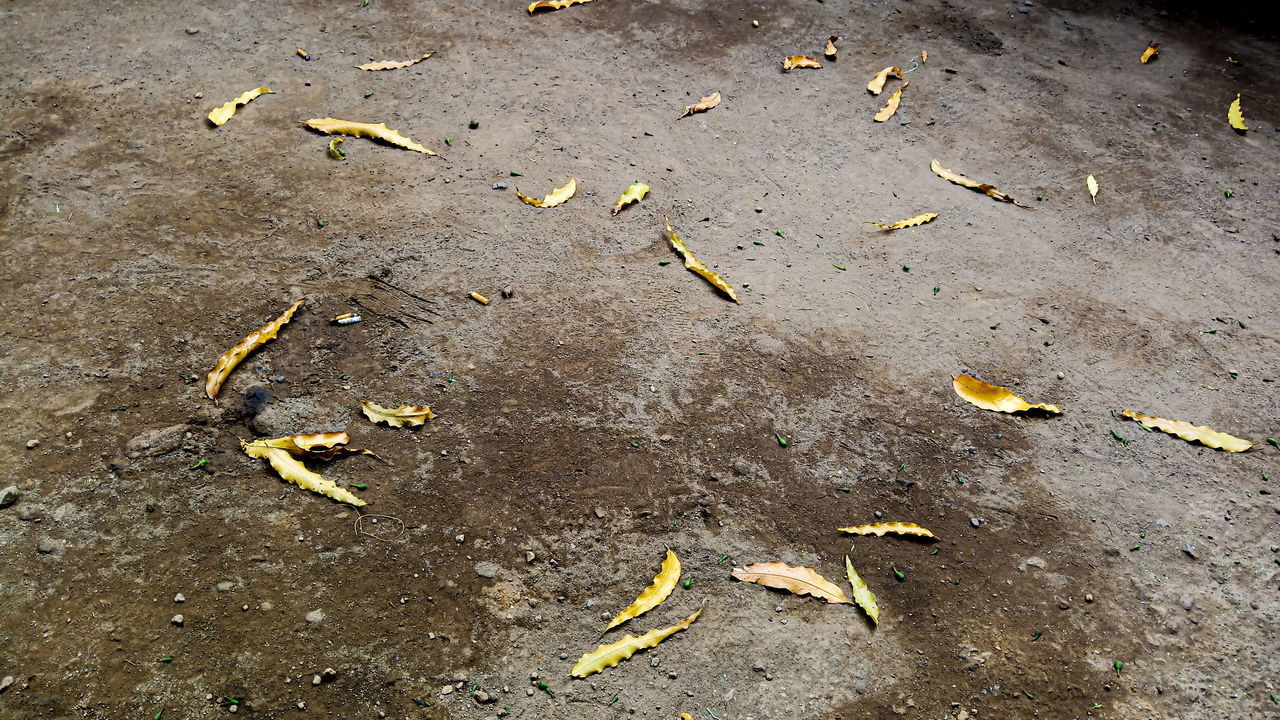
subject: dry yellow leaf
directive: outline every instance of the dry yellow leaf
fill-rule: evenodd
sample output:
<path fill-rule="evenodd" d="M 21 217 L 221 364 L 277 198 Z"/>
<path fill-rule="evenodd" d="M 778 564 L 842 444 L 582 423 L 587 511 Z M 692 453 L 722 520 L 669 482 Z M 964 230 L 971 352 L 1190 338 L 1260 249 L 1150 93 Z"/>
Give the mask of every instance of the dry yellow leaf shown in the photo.
<path fill-rule="evenodd" d="M 1249 450 L 1254 443 L 1225 433 L 1215 431 L 1206 426 L 1196 426 L 1184 421 L 1167 419 L 1146 415 L 1142 413 L 1124 409 L 1121 414 L 1141 424 L 1179 437 L 1190 442 L 1198 442 L 1209 447 L 1235 453 Z"/>
<path fill-rule="evenodd" d="M 484 305 L 489 305 L 489 299 L 477 292 L 471 292 L 470 297 L 474 300 Z"/>
<path fill-rule="evenodd" d="M 897 111 L 901 100 L 903 90 L 909 85 L 909 82 L 904 82 L 891 96 L 884 107 L 875 114 L 874 119 L 877 122 L 884 122 L 891 118 Z"/>
<path fill-rule="evenodd" d="M 681 565 L 675 553 L 668 548 L 665 559 L 658 574 L 654 579 L 653 583 L 642 592 L 633 603 L 617 615 L 605 629 L 607 631 L 658 606 L 669 596 L 676 586 L 681 573 Z"/>
<path fill-rule="evenodd" d="M 630 657 L 639 651 L 656 646 L 668 637 L 678 632 L 688 629 L 701 613 L 701 608 L 680 623 L 665 628 L 651 630 L 639 638 L 629 635 L 616 642 L 606 645 L 601 645 L 594 651 L 583 655 L 571 670 L 571 676 L 582 678 L 616 665 L 621 661 Z"/>
<path fill-rule="evenodd" d="M 1000 201 L 1011 203 L 1022 207 L 1026 207 L 1017 202 L 1014 198 L 997 190 L 993 185 L 980 183 L 943 167 L 934 158 L 931 162 L 931 170 L 940 177 L 954 183 L 980 192 Z"/>
<path fill-rule="evenodd" d="M 867 88 L 873 95 L 880 95 L 887 80 L 890 74 L 896 75 L 900 79 L 904 78 L 901 71 L 896 65 L 885 68 L 881 71 L 868 83 Z"/>
<path fill-rule="evenodd" d="M 789 70 L 796 68 L 810 68 L 817 69 L 821 68 L 820 63 L 814 58 L 803 55 L 795 55 L 783 59 L 783 70 Z"/>
<path fill-rule="evenodd" d="M 685 245 L 683 240 L 676 235 L 668 219 L 665 219 L 670 243 L 674 249 L 683 256 L 685 268 L 690 270 L 705 278 L 714 286 L 727 294 L 735 303 L 739 302 L 734 288 L 717 273 L 713 271 L 695 257 L 693 253 Z"/>
<path fill-rule="evenodd" d="M 220 126 L 226 122 L 236 113 L 237 109 L 263 94 L 272 94 L 271 90 L 265 87 L 260 87 L 245 92 L 236 98 L 210 111 L 208 118 L 213 125 Z"/>
<path fill-rule="evenodd" d="M 693 716 L 686 712 L 682 712 L 680 715 L 680 720 L 696 720 Z"/>
<path fill-rule="evenodd" d="M 275 339 L 280 328 L 289 322 L 296 311 L 304 302 L 305 298 L 297 301 L 278 317 L 247 336 L 221 356 L 208 375 L 205 388 L 208 397 L 215 400 L 222 384 L 233 369 L 251 352 L 265 343 Z"/>
<path fill-rule="evenodd" d="M 824 55 L 829 59 L 836 60 L 838 52 L 834 42 L 841 40 L 840 36 L 833 35 L 828 38 L 824 51 Z"/>
<path fill-rule="evenodd" d="M 680 119 L 691 114 L 708 110 L 717 106 L 721 101 L 722 97 L 720 92 L 716 91 L 709 95 L 702 98 L 697 104 L 685 107 L 684 112 L 676 119 Z"/>
<path fill-rule="evenodd" d="M 576 4 L 584 3 L 594 1 L 592 0 L 540 0 L 529 5 L 528 12 L 532 14 L 537 10 L 543 9 L 556 10 L 566 8 Z"/>
<path fill-rule="evenodd" d="M 839 532 L 858 535 L 875 535 L 881 538 L 887 533 L 933 538 L 937 538 L 931 531 L 914 523 L 898 522 L 884 522 L 879 523 L 839 528 Z"/>
<path fill-rule="evenodd" d="M 927 60 L 928 56 L 927 51 L 922 50 L 921 53 L 921 64 L 923 65 L 927 63 Z"/>
<path fill-rule="evenodd" d="M 872 224 L 886 230 L 896 230 L 921 225 L 932 221 L 938 217 L 938 213 L 925 213 L 897 221 L 890 224 L 885 224 L 873 221 Z"/>
<path fill-rule="evenodd" d="M 298 457 L 305 457 L 329 460 L 339 455 L 364 454 L 377 457 L 373 452 L 366 449 L 344 447 L 350 440 L 347 432 L 330 432 L 327 433 L 302 434 L 255 440 L 246 444 L 251 447 L 278 448 Z"/>
<path fill-rule="evenodd" d="M 322 133 L 342 135 L 357 137 L 365 137 L 381 140 L 392 145 L 430 155 L 436 155 L 436 153 L 414 142 L 396 131 L 389 129 L 385 123 L 367 123 L 343 120 L 332 118 L 313 118 L 299 123 Z"/>
<path fill-rule="evenodd" d="M 650 189 L 647 184 L 638 181 L 629 186 L 628 188 L 617 201 L 611 214 L 616 215 L 621 211 L 623 207 L 631 203 L 640 201 L 647 195 Z"/>
<path fill-rule="evenodd" d="M 570 181 L 562 187 L 557 188 L 547 195 L 540 201 L 533 197 L 525 196 L 516 188 L 518 198 L 525 203 L 540 208 L 548 208 L 557 206 L 564 203 L 576 194 L 576 179 L 571 177 Z"/>
<path fill-rule="evenodd" d="M 1159 54 L 1159 44 L 1152 41 L 1141 56 L 1141 62 L 1144 64 L 1148 63 L 1150 59 Z"/>
<path fill-rule="evenodd" d="M 1236 98 L 1231 104 L 1228 113 L 1229 124 L 1235 129 L 1241 131 L 1247 131 L 1248 127 L 1244 123 L 1241 106 L 1241 97 L 1239 92 Z"/>
<path fill-rule="evenodd" d="M 1100 187 L 1094 176 L 1091 174 L 1086 177 L 1086 184 L 1092 198 L 1094 204 L 1096 205 L 1096 196 Z"/>
<path fill-rule="evenodd" d="M 384 422 L 393 427 L 418 426 L 423 425 L 425 421 L 435 417 L 431 410 L 428 406 L 419 406 L 403 405 L 394 409 L 385 408 L 376 403 L 368 401 L 361 401 L 362 409 L 367 418 L 375 423 Z"/>
<path fill-rule="evenodd" d="M 404 68 L 415 64 L 432 56 L 434 52 L 429 52 L 415 59 L 400 62 L 388 61 L 372 62 L 355 66 L 358 69 L 366 71 L 380 71 Z"/>
<path fill-rule="evenodd" d="M 246 443 L 241 440 L 242 450 L 248 455 L 255 458 L 266 459 L 281 477 L 304 489 L 324 495 L 338 501 L 364 507 L 367 503 L 330 480 L 310 471 L 287 451 L 281 448 L 255 443 Z"/>
<path fill-rule="evenodd" d="M 953 390 L 963 399 L 979 408 L 1006 413 L 1013 413 L 1036 409 L 1052 414 L 1062 414 L 1061 408 L 1051 404 L 1031 404 L 1004 387 L 990 384 L 968 375 L 962 374 L 953 377 Z"/>
<path fill-rule="evenodd" d="M 740 581 L 756 583 L 772 588 L 787 590 L 798 595 L 812 595 L 833 604 L 846 604 L 850 602 L 841 588 L 826 579 L 813 568 L 801 566 L 791 566 L 781 562 L 765 562 L 753 564 L 742 568 L 733 568 L 732 577 Z"/>
<path fill-rule="evenodd" d="M 853 598 L 856 603 L 866 612 L 876 625 L 878 625 L 879 608 L 875 597 L 866 584 L 860 577 L 852 565 L 850 558 L 846 554 L 846 569 L 847 577 L 851 585 Z"/>

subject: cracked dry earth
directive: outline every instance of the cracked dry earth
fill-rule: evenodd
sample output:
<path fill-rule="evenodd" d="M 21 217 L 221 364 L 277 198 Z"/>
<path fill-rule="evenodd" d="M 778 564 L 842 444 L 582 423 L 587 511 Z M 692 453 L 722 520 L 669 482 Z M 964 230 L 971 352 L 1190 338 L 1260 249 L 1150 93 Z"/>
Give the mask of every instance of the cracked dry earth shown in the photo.
<path fill-rule="evenodd" d="M 1276 654 L 1280 544 L 1278 433 L 1277 57 L 1276 32 L 1248 5 L 1230 15 L 1156 3 L 748 2 L 604 0 L 531 16 L 519 2 L 79 3 L 55 0 L 2 7 L 0 101 L 0 483 L 16 501 L 0 510 L 0 678 L 1 718 L 645 718 L 1280 718 Z M 341 429 L 380 456 L 335 459 L 322 472 L 359 493 L 376 519 L 288 484 L 240 451 L 238 439 Z M 687 586 L 604 642 L 705 612 L 688 631 L 593 677 L 571 680 L 568 669 L 655 574 L 667 546 L 681 557 Z M 841 580 L 847 553 L 881 602 L 878 628 L 859 611 L 730 580 L 732 567 L 778 559 Z M 342 162 L 297 121 L 325 116 L 384 123 L 441 154 L 437 158 L 352 138 Z M 986 413 L 955 397 L 949 378 L 964 371 L 1065 410 L 1058 418 Z M 1259 442 L 1249 453 L 1227 454 L 1116 419 L 1122 407 L 1201 423 Z M 295 320 L 231 374 L 216 405 L 202 395 L 203 378 L 223 351 L 302 297 Z M 913 65 L 899 114 L 881 125 L 865 82 L 886 64 Z M 437 418 L 416 430 L 375 426 L 360 416 L 359 401 L 431 405 Z M 739 291 L 740 306 L 685 269 L 668 246 L 662 218 Z M 850 538 L 835 528 L 882 519 L 920 522 L 940 539 Z M 998 202 L 935 177 L 931 160 L 1007 191 L 1030 209 Z M 258 85 L 272 88 L 218 129 L 204 119 L 210 108 Z M 579 194 L 560 207 L 536 210 L 517 201 L 514 188 L 539 197 L 575 176 Z M 828 35 L 841 35 L 839 60 L 782 73 L 782 56 L 820 53 Z M 636 179 L 652 186 L 648 198 L 612 217 L 612 202 Z M 868 224 L 937 211 L 931 224 L 887 234 Z M 435 55 L 403 70 L 365 74 L 355 63 Z M 721 106 L 677 121 L 683 107 L 718 89 Z M 1239 91 L 1249 132 L 1232 132 L 1225 111 Z M 1162 47 L 1153 63 L 1137 62 L 1150 39 Z M 365 319 L 341 328 L 328 320 L 347 311 Z M 1087 174 L 1101 182 L 1096 206 L 1084 190 Z"/>

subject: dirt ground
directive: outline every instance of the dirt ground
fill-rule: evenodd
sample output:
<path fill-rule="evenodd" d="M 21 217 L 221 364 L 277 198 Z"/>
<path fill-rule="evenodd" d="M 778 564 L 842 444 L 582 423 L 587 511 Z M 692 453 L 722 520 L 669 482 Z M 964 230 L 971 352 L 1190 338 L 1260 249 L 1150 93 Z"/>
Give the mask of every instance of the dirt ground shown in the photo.
<path fill-rule="evenodd" d="M 1 34 L 0 487 L 17 486 L 18 501 L 0 510 L 0 644 L 0 718 L 308 717 L 375 718 L 1003 718 L 1280 718 L 1280 515 L 1278 451 L 1264 440 L 1280 434 L 1280 194 L 1276 33 L 1248 8 L 1221 17 L 1153 3 L 749 2 L 606 0 L 530 16 L 520 2 L 6 3 Z M 386 461 L 349 456 L 317 470 L 358 492 L 381 521 L 357 523 L 357 510 L 289 485 L 239 449 L 238 439 L 343 428 Z M 681 557 L 686 580 L 664 604 L 602 640 L 672 624 L 706 603 L 690 630 L 586 680 L 568 677 L 574 661 L 602 641 L 601 628 L 650 582 L 668 546 Z M 730 580 L 732 567 L 771 559 L 812 566 L 840 583 L 847 553 L 881 602 L 878 628 L 859 611 Z M 384 123 L 441 154 L 435 158 L 353 137 L 341 162 L 299 120 L 325 116 Z M 202 395 L 204 378 L 221 352 L 303 296 L 307 302 L 277 339 L 233 371 L 216 405 Z M 1058 418 L 993 414 L 963 403 L 949 382 L 965 371 L 1066 411 Z M 1123 407 L 1206 424 L 1260 443 L 1243 455 L 1211 450 L 1116 418 Z M 881 125 L 865 83 L 886 64 L 908 69 L 924 49 L 896 117 Z M 359 413 L 359 401 L 429 404 L 438 417 L 417 430 L 374 426 Z M 697 254 L 739 289 L 739 306 L 683 267 L 666 242 L 664 215 Z M 835 529 L 878 519 L 920 522 L 940 539 L 855 538 Z M 929 171 L 931 159 L 1015 196 L 1025 209 L 946 183 Z M 273 89 L 216 129 L 204 117 L 215 106 L 257 85 Z M 839 60 L 784 74 L 783 56 L 820 53 L 830 34 L 841 35 Z M 573 176 L 578 195 L 552 210 L 521 204 L 514 188 L 539 197 Z M 649 198 L 612 216 L 612 202 L 635 179 L 651 185 Z M 436 53 L 409 69 L 368 74 L 354 64 Z M 932 224 L 888 234 L 868 224 L 937 211 Z M 677 121 L 681 109 L 716 90 L 721 106 Z M 1225 112 L 1239 91 L 1249 132 L 1234 133 Z M 255 415 L 242 399 L 258 383 L 272 398 Z M 338 328 L 329 317 L 359 311 L 364 322 Z M 1151 39 L 1162 52 L 1147 66 L 1137 60 Z M 1084 187 L 1090 173 L 1101 183 L 1095 206 Z"/>

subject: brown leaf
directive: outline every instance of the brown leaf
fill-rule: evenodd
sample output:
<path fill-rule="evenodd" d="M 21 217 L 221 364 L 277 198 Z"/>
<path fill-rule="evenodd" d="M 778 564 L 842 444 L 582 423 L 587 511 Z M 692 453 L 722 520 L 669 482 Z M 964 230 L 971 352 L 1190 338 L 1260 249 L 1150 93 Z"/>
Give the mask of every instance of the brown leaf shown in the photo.
<path fill-rule="evenodd" d="M 798 595 L 812 595 L 833 604 L 846 604 L 850 602 L 841 588 L 823 577 L 813 568 L 801 566 L 790 566 L 781 562 L 765 562 L 753 564 L 742 568 L 733 568 L 732 577 L 740 581 L 756 583 L 772 588 L 787 590 Z"/>
<path fill-rule="evenodd" d="M 839 36 L 833 35 L 827 40 L 824 54 L 828 59 L 835 61 L 837 58 L 838 51 L 834 43 L 842 39 Z"/>
<path fill-rule="evenodd" d="M 697 104 L 686 107 L 684 111 L 677 119 L 680 119 L 691 114 L 708 110 L 715 107 L 720 103 L 722 98 L 720 92 L 716 91 L 700 100 Z"/>
<path fill-rule="evenodd" d="M 931 170 L 940 177 L 951 182 L 984 194 L 1001 201 L 1011 203 L 1023 207 L 1028 207 L 1018 202 L 1012 197 L 997 190 L 993 185 L 978 182 L 942 167 L 935 158 L 931 163 Z"/>

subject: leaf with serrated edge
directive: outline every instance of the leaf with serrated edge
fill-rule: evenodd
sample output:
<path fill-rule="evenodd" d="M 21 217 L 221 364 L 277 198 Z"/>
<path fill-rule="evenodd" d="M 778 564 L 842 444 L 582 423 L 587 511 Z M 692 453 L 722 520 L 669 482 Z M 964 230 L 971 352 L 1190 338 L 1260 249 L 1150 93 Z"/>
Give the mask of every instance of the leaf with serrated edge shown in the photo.
<path fill-rule="evenodd" d="M 335 134 L 356 137 L 365 137 L 384 141 L 389 144 L 432 156 L 436 153 L 414 142 L 410 139 L 387 127 L 385 123 L 369 123 L 350 121 L 333 118 L 313 118 L 299 123 L 319 132 L 331 135 Z"/>
<path fill-rule="evenodd" d="M 930 222 L 938 217 L 938 213 L 923 213 L 918 215 L 888 224 L 881 223 L 872 221 L 872 224 L 885 230 L 896 230 L 921 225 Z"/>
<path fill-rule="evenodd" d="M 541 208 L 548 208 L 557 206 L 564 203 L 576 194 L 576 179 L 571 177 L 570 181 L 565 185 L 555 189 L 541 200 L 521 194 L 517 187 L 516 191 L 518 198 L 523 202 L 530 205 Z"/>
<path fill-rule="evenodd" d="M 896 75 L 900 79 L 904 78 L 900 70 L 897 65 L 886 68 L 882 70 L 868 83 L 867 88 L 873 95 L 880 95 L 887 80 L 890 74 Z"/>
<path fill-rule="evenodd" d="M 951 182 L 987 195 L 997 200 L 1014 204 L 1026 208 L 1010 196 L 997 190 L 994 186 L 978 182 L 943 167 L 934 158 L 931 162 L 931 170 L 940 177 Z"/>
<path fill-rule="evenodd" d="M 898 522 L 884 522 L 879 523 L 839 528 L 839 532 L 858 535 L 875 535 L 881 538 L 887 533 L 933 538 L 937 538 L 931 531 L 914 523 Z"/>
<path fill-rule="evenodd" d="M 901 99 L 903 90 L 909 85 L 909 82 L 904 82 L 891 96 L 884 107 L 875 114 L 874 119 L 877 122 L 884 122 L 891 118 L 897 112 Z"/>
<path fill-rule="evenodd" d="M 1086 184 L 1092 198 L 1094 204 L 1096 205 L 1096 197 L 1099 190 L 1099 185 L 1095 177 L 1091 174 L 1086 177 Z"/>
<path fill-rule="evenodd" d="M 627 188 L 627 189 L 617 201 L 611 214 L 616 215 L 621 211 L 623 207 L 631 203 L 640 201 L 647 195 L 650 189 L 647 184 L 640 182 L 636 182 Z"/>
<path fill-rule="evenodd" d="M 786 590 L 798 595 L 811 595 L 833 604 L 847 604 L 849 601 L 841 588 L 825 578 L 813 568 L 801 566 L 791 566 L 781 562 L 763 562 L 732 569 L 732 577 L 740 581 L 756 583 L 771 588 Z"/>
<path fill-rule="evenodd" d="M 1247 132 L 1248 128 L 1244 123 L 1241 106 L 1241 96 L 1239 92 L 1236 98 L 1229 107 L 1228 115 L 1229 123 L 1234 129 Z"/>
<path fill-rule="evenodd" d="M 669 549 L 660 570 L 653 583 L 642 592 L 632 604 L 618 614 L 604 630 L 607 631 L 658 606 L 670 595 L 678 582 L 681 572 L 681 564 L 674 552 Z"/>
<path fill-rule="evenodd" d="M 232 370 L 251 352 L 265 343 L 275 339 L 280 328 L 289 322 L 296 311 L 304 302 L 305 298 L 296 302 L 278 317 L 247 336 L 221 356 L 208 375 L 205 387 L 207 396 L 216 401 L 216 397 L 223 383 Z"/>
<path fill-rule="evenodd" d="M 220 126 L 225 123 L 235 114 L 239 107 L 244 105 L 263 94 L 270 94 L 274 92 L 265 87 L 260 87 L 245 92 L 236 98 L 212 110 L 208 115 L 210 122 L 216 126 Z"/>
<path fill-rule="evenodd" d="M 1150 59 L 1159 54 L 1159 44 L 1152 42 L 1144 51 L 1141 57 L 1141 62 L 1144 64 L 1148 63 Z"/>
<path fill-rule="evenodd" d="M 697 259 L 694 255 L 685 245 L 682 239 L 676 235 L 668 219 L 665 219 L 667 230 L 669 234 L 669 240 L 673 248 L 683 256 L 685 268 L 690 270 L 705 278 L 714 286 L 727 294 L 735 303 L 739 302 L 734 289 L 717 273 L 709 269 L 704 263 Z"/>
<path fill-rule="evenodd" d="M 415 59 L 400 62 L 392 61 L 388 61 L 372 62 L 355 66 L 358 69 L 366 71 L 381 71 L 405 68 L 413 65 L 432 56 L 434 52 L 429 52 Z"/>
<path fill-rule="evenodd" d="M 790 70 L 796 68 L 808 68 L 817 69 L 821 68 L 821 64 L 815 58 L 803 55 L 795 55 L 783 59 L 783 70 Z"/>
<path fill-rule="evenodd" d="M 330 432 L 327 433 L 302 434 L 254 440 L 247 445 L 282 449 L 294 456 L 327 460 L 339 455 L 363 454 L 378 457 L 368 449 L 344 447 L 350 440 L 347 432 Z"/>
<path fill-rule="evenodd" d="M 334 483 L 309 470 L 300 462 L 283 449 L 241 441 L 242 450 L 251 457 L 266 459 L 282 478 L 304 489 L 324 495 L 338 501 L 364 507 L 367 503 Z"/>
<path fill-rule="evenodd" d="M 571 676 L 582 678 L 616 665 L 623 660 L 642 650 L 654 647 L 671 635 L 689 628 L 701 613 L 701 608 L 680 623 L 665 628 L 652 630 L 639 637 L 628 635 L 616 642 L 600 646 L 594 651 L 584 654 L 571 670 Z"/>
<path fill-rule="evenodd" d="M 1211 448 L 1220 449 L 1230 452 L 1243 452 L 1251 448 L 1254 443 L 1225 433 L 1215 431 L 1206 426 L 1197 426 L 1185 421 L 1166 419 L 1124 409 L 1122 415 L 1145 425 L 1179 437 L 1190 442 L 1198 442 Z"/>
<path fill-rule="evenodd" d="M 529 5 L 528 11 L 531 15 L 537 10 L 543 9 L 556 10 L 566 8 L 576 4 L 591 2 L 594 0 L 540 0 Z"/>
<path fill-rule="evenodd" d="M 963 399 L 979 408 L 1006 413 L 1015 413 L 1034 409 L 1053 414 L 1062 414 L 1061 409 L 1053 404 L 1031 404 L 1002 386 L 990 384 L 968 375 L 962 374 L 953 377 L 953 390 Z"/>
<path fill-rule="evenodd" d="M 831 60 L 837 60 L 838 51 L 834 43 L 842 38 L 833 34 L 827 41 L 824 51 L 824 55 Z"/>
<path fill-rule="evenodd" d="M 368 401 L 361 401 L 362 409 L 367 418 L 375 423 L 384 422 L 393 427 L 418 426 L 423 425 L 425 421 L 435 417 L 431 410 L 428 406 L 419 406 L 403 405 L 394 409 L 386 408 L 376 403 Z"/>
<path fill-rule="evenodd" d="M 722 98 L 720 92 L 716 91 L 710 95 L 703 97 L 696 105 L 687 106 L 682 114 L 676 119 L 680 119 L 694 113 L 705 111 L 715 107 L 720 103 Z"/>
<path fill-rule="evenodd" d="M 852 589 L 853 600 L 866 612 L 876 625 L 878 625 L 879 608 L 875 597 L 866 584 L 860 577 L 852 565 L 850 558 L 846 554 L 846 573 Z"/>

